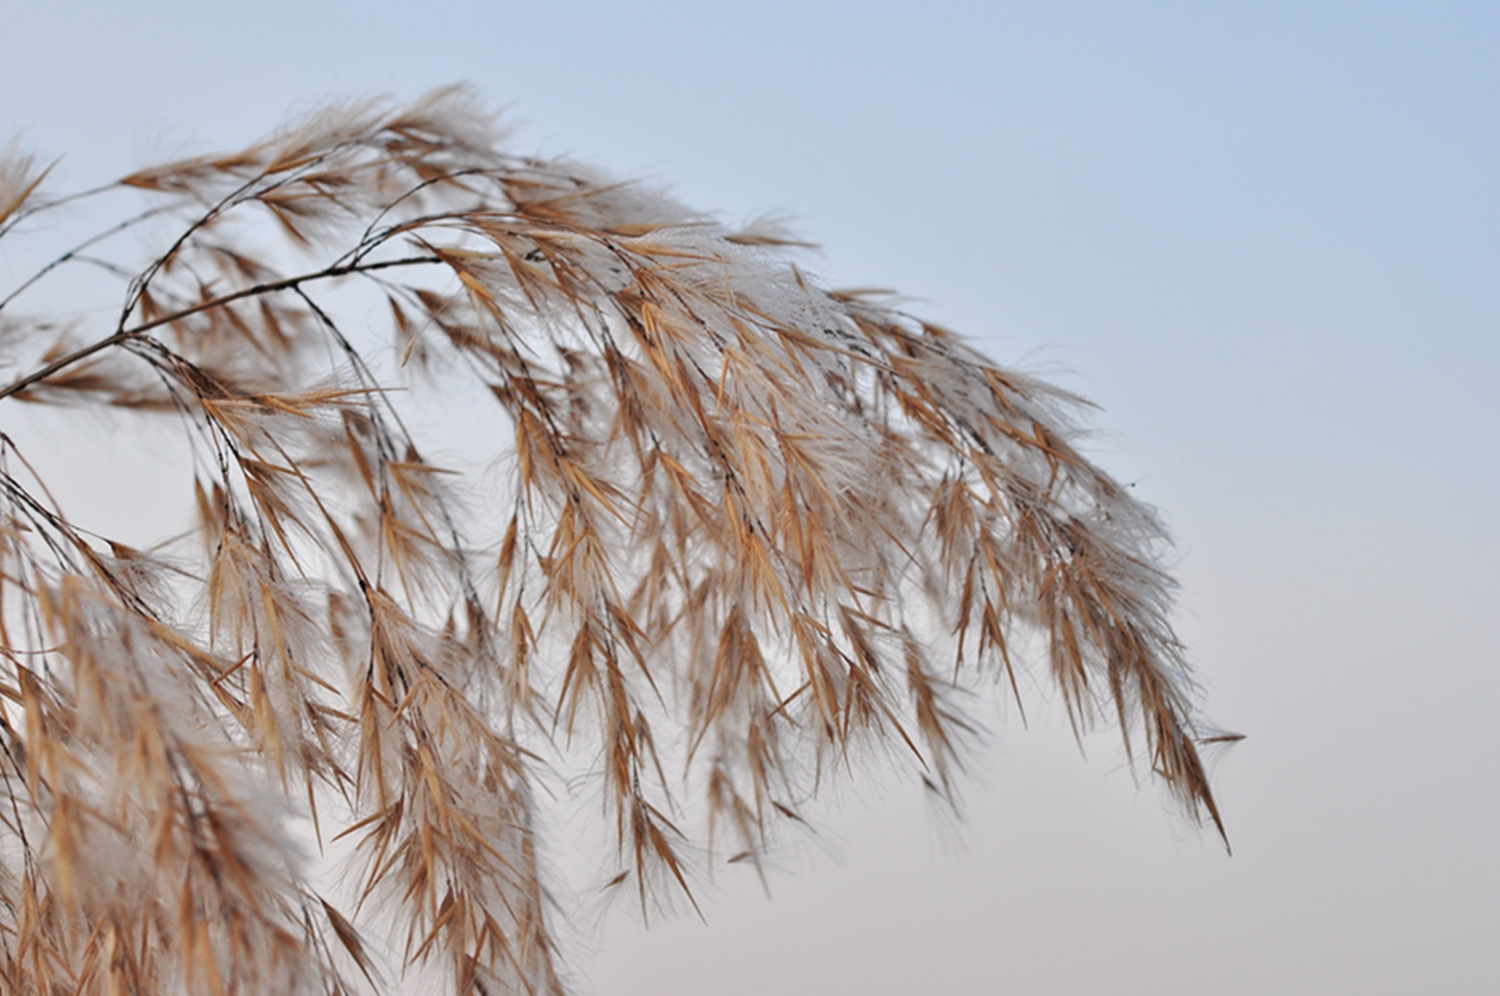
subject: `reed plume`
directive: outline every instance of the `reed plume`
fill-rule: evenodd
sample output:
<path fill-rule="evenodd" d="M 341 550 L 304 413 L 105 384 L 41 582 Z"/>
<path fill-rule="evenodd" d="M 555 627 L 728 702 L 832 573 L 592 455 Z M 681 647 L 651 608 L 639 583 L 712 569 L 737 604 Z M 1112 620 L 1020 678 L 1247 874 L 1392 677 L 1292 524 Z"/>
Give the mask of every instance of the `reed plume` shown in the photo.
<path fill-rule="evenodd" d="M 0 238 L 12 243 L 61 226 L 81 198 L 145 198 L 124 220 L 86 236 L 0 297 L 6 404 L 124 409 L 120 418 L 179 425 L 197 520 L 184 537 L 140 550 L 70 519 L 10 434 L 0 443 L 0 989 L 13 994 L 393 992 L 409 966 L 439 965 L 454 993 L 563 993 L 539 790 L 581 772 L 602 792 L 609 885 L 652 900 L 692 889 L 706 859 L 760 862 L 779 824 L 798 820 L 821 784 L 887 752 L 948 795 L 974 729 L 962 706 L 969 689 L 998 680 L 1020 699 L 1017 671 L 1030 665 L 1052 679 L 1079 729 L 1103 717 L 1194 814 L 1220 821 L 1195 743 L 1194 687 L 1167 618 L 1172 584 L 1157 560 L 1165 535 L 1155 515 L 1074 449 L 1077 397 L 988 361 L 951 333 L 895 310 L 880 294 L 823 290 L 788 257 L 794 240 L 769 223 L 732 231 L 656 193 L 572 163 L 511 155 L 466 91 L 450 88 L 400 108 L 378 103 L 332 107 L 241 151 L 144 168 L 97 192 L 51 196 L 37 161 L 12 151 L 0 163 Z M 103 281 L 115 304 L 68 321 L 22 310 L 52 280 L 69 273 Z M 353 842 L 344 901 L 306 868 L 288 818 L 312 817 L 319 840 Z M 480 455 L 453 468 L 432 457 L 447 430 Z"/>

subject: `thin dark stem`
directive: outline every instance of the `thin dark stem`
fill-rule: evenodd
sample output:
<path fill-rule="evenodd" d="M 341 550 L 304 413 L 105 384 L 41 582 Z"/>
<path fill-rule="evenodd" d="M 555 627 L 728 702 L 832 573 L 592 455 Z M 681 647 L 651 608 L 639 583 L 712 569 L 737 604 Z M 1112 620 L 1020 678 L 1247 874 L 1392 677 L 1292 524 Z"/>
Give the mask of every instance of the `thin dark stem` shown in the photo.
<path fill-rule="evenodd" d="M 256 196 L 250 193 L 258 182 L 265 178 L 265 173 L 260 173 L 223 197 L 185 230 L 165 253 L 155 259 L 145 271 L 140 274 L 127 295 L 117 326 L 117 335 L 122 333 L 130 315 L 145 294 L 152 280 L 161 269 L 168 264 L 196 233 L 219 217 L 243 203 L 247 195 Z M 259 196 L 274 190 L 290 182 L 304 171 L 300 170 L 260 191 Z M 311 165 L 322 161 L 324 157 L 320 156 L 314 159 Z"/>
<path fill-rule="evenodd" d="M 424 181 L 408 190 L 383 208 L 368 225 L 354 248 L 344 254 L 340 259 L 351 259 L 356 263 L 376 247 L 388 239 L 392 231 L 406 229 L 406 224 L 395 226 L 375 239 L 374 232 L 379 223 L 399 205 L 430 187 L 439 183 L 456 181 L 460 177 L 494 172 L 489 168 L 474 168 L 440 175 Z"/>
<path fill-rule="evenodd" d="M 145 220 L 173 209 L 174 205 L 165 205 L 147 210 L 87 239 L 47 264 L 22 283 L 0 301 L 0 311 L 27 289 L 35 284 L 53 270 L 75 258 L 84 259 L 79 255 L 82 251 Z"/>
<path fill-rule="evenodd" d="M 176 312 L 132 326 L 60 358 L 0 389 L 0 401 L 90 356 L 109 348 L 137 338 L 153 329 L 242 299 L 299 287 L 304 283 L 364 272 L 403 266 L 442 263 L 437 257 L 420 256 L 331 268 L 313 273 L 260 284 L 214 298 Z"/>

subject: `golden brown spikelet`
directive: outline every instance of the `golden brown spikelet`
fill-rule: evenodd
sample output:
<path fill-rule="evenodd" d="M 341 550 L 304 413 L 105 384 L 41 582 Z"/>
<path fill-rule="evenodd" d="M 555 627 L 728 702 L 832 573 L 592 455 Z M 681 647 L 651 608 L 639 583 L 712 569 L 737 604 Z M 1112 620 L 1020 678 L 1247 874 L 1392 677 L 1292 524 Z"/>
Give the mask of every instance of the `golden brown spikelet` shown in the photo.
<path fill-rule="evenodd" d="M 0 400 L 124 409 L 119 418 L 180 423 L 197 534 L 145 552 L 71 522 L 10 437 L 0 439 L 0 992 L 262 993 L 396 991 L 408 968 L 438 965 L 455 993 L 562 993 L 539 791 L 596 785 L 611 846 L 600 875 L 650 903 L 689 888 L 716 848 L 758 867 L 780 824 L 799 820 L 820 785 L 886 746 L 939 793 L 950 794 L 975 729 L 960 705 L 969 689 L 1001 683 L 1020 700 L 1016 671 L 1031 665 L 1056 685 L 1078 727 L 1106 716 L 1192 813 L 1220 820 L 1198 751 L 1194 688 L 1168 617 L 1172 584 L 1156 559 L 1165 537 L 1157 518 L 1075 449 L 1069 416 L 1080 400 L 987 360 L 950 333 L 886 307 L 879 292 L 825 292 L 781 253 L 802 243 L 768 221 L 734 233 L 662 196 L 571 163 L 514 157 L 465 91 L 450 88 L 402 109 L 374 103 L 332 108 L 247 149 L 138 171 L 118 182 L 149 201 L 145 212 L 79 240 L 104 273 L 129 276 L 111 323 L 91 309 L 60 338 L 57 323 L 3 315 L 12 377 Z M 0 237 L 49 208 L 34 161 L 12 152 L 0 160 Z M 318 843 L 351 848 L 341 881 L 312 876 L 286 826 L 310 816 Z M 155 256 L 134 260 L 110 238 L 132 228 L 159 240 Z M 77 262 L 69 253 L 0 297 L 1 313 L 44 277 Z M 429 457 L 457 445 L 474 452 L 449 469 Z"/>

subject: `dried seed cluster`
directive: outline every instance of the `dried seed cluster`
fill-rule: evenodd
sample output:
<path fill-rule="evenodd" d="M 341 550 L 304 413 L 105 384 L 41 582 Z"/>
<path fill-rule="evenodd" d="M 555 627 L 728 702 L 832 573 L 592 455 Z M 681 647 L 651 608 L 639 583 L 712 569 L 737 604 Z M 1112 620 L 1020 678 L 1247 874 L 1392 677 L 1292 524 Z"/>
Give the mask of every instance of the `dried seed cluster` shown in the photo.
<path fill-rule="evenodd" d="M 5 362 L 20 373 L 0 391 L 0 403 L 119 407 L 186 426 L 198 520 L 193 539 L 142 552 L 98 536 L 65 516 L 9 436 L 0 453 L 0 986 L 11 993 L 278 993 L 386 990 L 404 965 L 443 963 L 457 993 L 562 992 L 537 837 L 539 779 L 578 768 L 601 785 L 617 876 L 645 902 L 658 888 L 689 890 L 696 854 L 759 862 L 777 822 L 795 819 L 822 779 L 887 744 L 947 794 L 970 726 L 956 700 L 966 686 L 1015 679 L 1014 637 L 1030 633 L 1078 725 L 1104 708 L 1189 810 L 1219 820 L 1199 756 L 1183 653 L 1166 620 L 1171 584 L 1154 559 L 1164 534 L 1154 516 L 1070 446 L 1072 396 L 991 363 L 950 334 L 885 307 L 875 295 L 820 290 L 785 257 L 792 240 L 767 224 L 731 232 L 659 195 L 576 166 L 508 155 L 464 91 L 447 90 L 400 109 L 371 105 L 331 109 L 245 151 L 140 170 L 95 197 L 140 190 L 147 210 L 85 240 L 0 299 Z M 481 501 L 426 455 L 397 388 L 410 378 L 483 386 L 507 484 Z M 113 325 L 57 325 L 20 314 L 24 293 L 53 273 L 89 265 L 125 287 Z M 342 910 L 302 871 L 282 822 L 296 810 L 312 813 L 322 837 L 355 839 L 352 898 Z M 20 238 L 56 217 L 35 162 L 12 152 L 0 164 L 0 238 Z M 131 229 L 164 237 L 145 269 L 101 255 Z M 367 308 L 340 310 L 359 294 L 378 294 L 387 343 L 371 344 Z M 367 936 L 376 921 L 397 925 L 391 965 L 380 965 Z"/>

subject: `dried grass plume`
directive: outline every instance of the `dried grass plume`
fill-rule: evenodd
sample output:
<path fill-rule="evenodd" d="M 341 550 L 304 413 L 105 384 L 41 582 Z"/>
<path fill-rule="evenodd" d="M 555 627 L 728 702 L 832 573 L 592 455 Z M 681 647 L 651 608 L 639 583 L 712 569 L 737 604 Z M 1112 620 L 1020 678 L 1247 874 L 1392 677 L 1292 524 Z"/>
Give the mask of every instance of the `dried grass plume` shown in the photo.
<path fill-rule="evenodd" d="M 1192 682 L 1167 618 L 1172 582 L 1159 566 L 1160 522 L 1072 446 L 1076 397 L 990 362 L 953 335 L 860 294 L 819 288 L 786 255 L 794 240 L 770 223 L 733 232 L 663 196 L 571 163 L 510 155 L 466 91 L 450 88 L 401 108 L 379 103 L 332 107 L 242 151 L 144 168 L 105 188 L 66 198 L 49 191 L 43 164 L 13 149 L 0 158 L 0 239 L 12 246 L 62 230 L 91 202 L 128 207 L 0 294 L 1 404 L 121 410 L 120 418 L 175 427 L 197 522 L 179 539 L 141 550 L 68 517 L 11 433 L 0 441 L 0 991 L 15 994 L 396 992 L 406 970 L 428 964 L 459 994 L 562 993 L 539 791 L 583 773 L 602 796 L 610 885 L 650 902 L 660 890 L 690 893 L 705 858 L 759 862 L 778 824 L 797 820 L 820 784 L 884 749 L 948 794 L 972 729 L 959 696 L 1032 667 L 1055 684 L 1080 728 L 1103 716 L 1192 813 L 1220 821 L 1198 752 Z M 310 871 L 287 820 L 310 816 L 320 842 L 350 845 L 340 893 Z M 26 311 L 62 279 L 94 288 L 110 306 Z M 477 459 L 434 460 L 445 417 Z"/>

